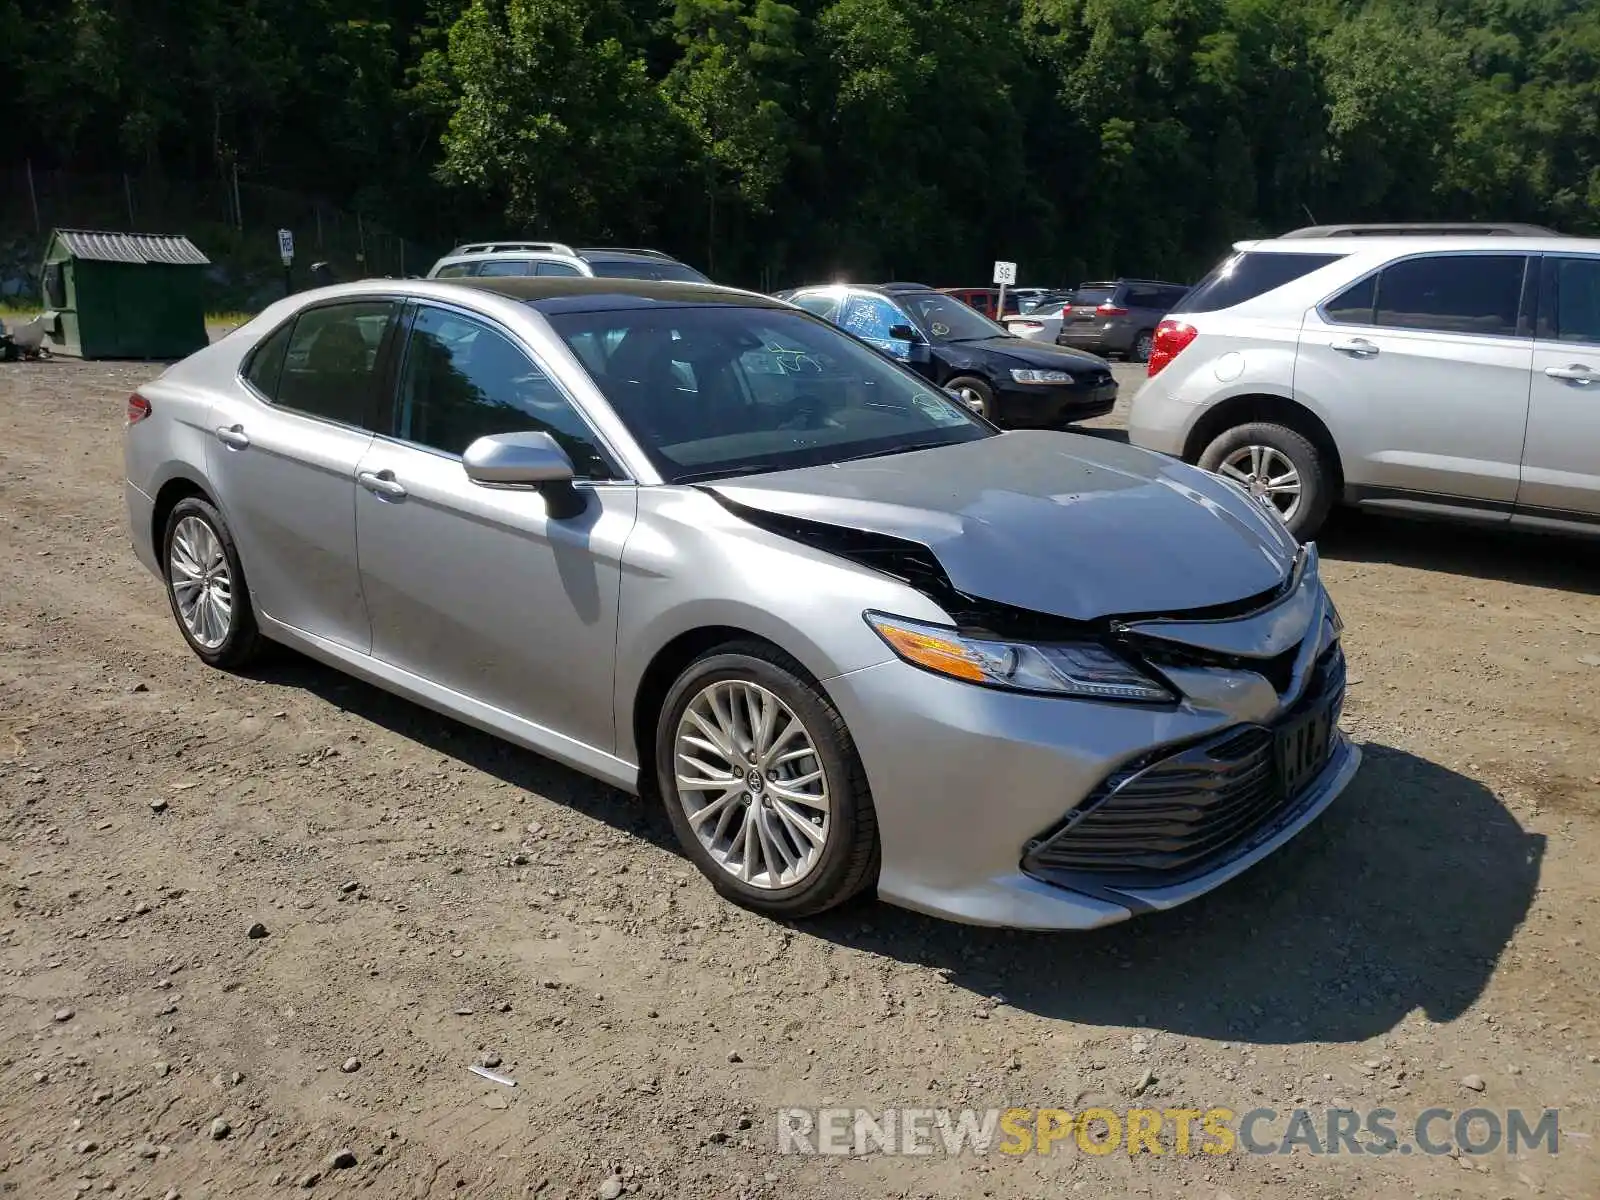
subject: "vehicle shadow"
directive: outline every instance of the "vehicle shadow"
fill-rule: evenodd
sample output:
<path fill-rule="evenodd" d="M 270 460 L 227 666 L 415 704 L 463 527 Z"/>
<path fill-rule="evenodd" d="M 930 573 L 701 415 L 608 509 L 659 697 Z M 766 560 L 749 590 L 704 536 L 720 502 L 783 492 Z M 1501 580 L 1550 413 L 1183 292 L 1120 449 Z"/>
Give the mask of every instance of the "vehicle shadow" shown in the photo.
<path fill-rule="evenodd" d="M 450 758 L 508 784 L 537 795 L 675 853 L 679 851 L 673 832 L 659 803 L 648 803 L 542 756 L 347 675 L 286 648 L 275 647 L 270 661 L 251 671 L 251 677 L 267 684 L 298 689 L 415 743 L 440 756 Z"/>
<path fill-rule="evenodd" d="M 1318 539 L 1319 553 L 1327 560 L 1356 563 L 1381 563 L 1592 595 L 1600 594 L 1600 541 L 1517 530 L 1423 522 L 1348 510 L 1338 511 Z"/>
<path fill-rule="evenodd" d="M 833 914 L 802 930 L 859 949 L 939 969 L 955 985 L 1043 1017 L 1110 1027 L 1137 1026 L 1184 1035 L 1253 1043 L 1356 1042 L 1382 1034 L 1419 1007 L 1435 1022 L 1459 1018 L 1484 990 L 1500 955 L 1530 908 L 1538 882 L 1546 839 L 1525 831 L 1484 785 L 1403 751 L 1368 744 L 1365 764 L 1350 788 L 1315 826 L 1258 867 L 1189 906 L 1085 934 L 1041 934 L 960 927 L 888 908 Z"/>
<path fill-rule="evenodd" d="M 1544 835 L 1527 833 L 1483 784 L 1398 749 L 1367 743 L 1364 766 L 1347 791 L 1314 826 L 1258 867 L 1190 905 L 1089 933 L 1046 934 L 961 926 L 869 901 L 794 925 L 795 934 L 935 969 L 977 1001 L 998 995 L 1009 1005 L 1048 1018 L 1109 1027 L 1138 1026 L 1190 1036 L 1254 1043 L 1357 1042 L 1385 1033 L 1418 1007 L 1437 1023 L 1458 1018 L 1477 1000 L 1536 894 L 1545 847 Z M 660 804 L 640 800 L 551 761 L 287 651 L 252 674 L 263 682 L 302 690 L 429 749 L 677 854 L 681 853 Z"/>

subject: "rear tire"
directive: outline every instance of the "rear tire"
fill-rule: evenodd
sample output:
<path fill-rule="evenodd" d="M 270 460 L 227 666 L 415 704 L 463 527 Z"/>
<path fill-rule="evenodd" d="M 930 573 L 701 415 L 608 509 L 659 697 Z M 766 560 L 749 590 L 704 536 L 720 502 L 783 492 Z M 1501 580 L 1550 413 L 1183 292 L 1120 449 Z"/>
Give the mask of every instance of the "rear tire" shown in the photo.
<path fill-rule="evenodd" d="M 880 859 L 876 816 L 863 768 L 842 715 L 791 659 L 765 643 L 747 642 L 716 647 L 689 665 L 669 691 L 657 722 L 655 751 L 657 784 L 676 835 L 686 854 L 724 897 L 753 910 L 777 918 L 808 917 L 855 899 L 875 883 Z M 768 711 L 765 744 L 759 734 Z M 680 779 L 706 786 L 681 788 Z M 798 731 L 788 734 L 790 720 L 798 722 Z"/>
<path fill-rule="evenodd" d="M 1198 459 L 1202 468 L 1227 477 L 1251 490 L 1258 500 L 1265 500 L 1297 539 L 1305 542 L 1317 536 L 1337 498 L 1334 473 L 1323 455 L 1306 437 L 1290 427 L 1268 422 L 1254 422 L 1229 429 L 1212 441 Z"/>
<path fill-rule="evenodd" d="M 995 420 L 993 390 L 985 380 L 972 376 L 962 376 L 951 379 L 945 386 L 946 390 L 958 393 L 972 410 L 991 422 Z"/>
<path fill-rule="evenodd" d="M 179 500 L 168 516 L 161 544 L 162 561 L 169 603 L 180 631 L 195 654 L 210 666 L 227 670 L 241 669 L 259 656 L 263 644 L 234 540 L 220 513 L 209 501 L 195 495 Z"/>
<path fill-rule="evenodd" d="M 1131 361 L 1139 363 L 1147 363 L 1153 350 L 1153 330 L 1146 329 L 1139 332 L 1135 337 L 1129 357 Z"/>

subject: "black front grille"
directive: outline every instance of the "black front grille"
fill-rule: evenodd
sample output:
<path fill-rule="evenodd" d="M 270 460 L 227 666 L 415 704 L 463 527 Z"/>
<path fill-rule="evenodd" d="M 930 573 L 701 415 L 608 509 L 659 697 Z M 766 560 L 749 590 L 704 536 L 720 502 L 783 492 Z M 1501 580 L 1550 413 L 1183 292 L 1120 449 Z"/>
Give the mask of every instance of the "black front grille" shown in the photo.
<path fill-rule="evenodd" d="M 1101 886 L 1158 886 L 1179 883 L 1208 871 L 1238 846 L 1294 810 L 1298 796 L 1287 794 L 1282 786 L 1274 749 L 1276 727 L 1243 726 L 1152 761 L 1135 763 L 1110 777 L 1056 829 L 1030 845 L 1022 868 L 1035 877 L 1069 886 L 1085 877 Z M 1336 721 L 1345 681 L 1343 654 L 1336 645 L 1319 662 L 1307 695 L 1281 722 L 1288 723 L 1331 699 Z"/>

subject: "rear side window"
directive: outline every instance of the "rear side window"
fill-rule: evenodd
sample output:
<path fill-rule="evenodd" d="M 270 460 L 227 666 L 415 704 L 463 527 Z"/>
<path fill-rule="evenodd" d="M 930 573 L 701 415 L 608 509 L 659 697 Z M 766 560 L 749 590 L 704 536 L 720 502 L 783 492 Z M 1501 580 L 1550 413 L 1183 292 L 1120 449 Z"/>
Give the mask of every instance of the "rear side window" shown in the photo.
<path fill-rule="evenodd" d="M 1540 335 L 1541 339 L 1600 346 L 1600 259 L 1546 258 L 1544 262 L 1545 281 L 1541 303 Z"/>
<path fill-rule="evenodd" d="M 1447 255 L 1401 261 L 1386 268 L 1378 275 L 1373 322 L 1376 326 L 1491 336 L 1516 336 L 1527 260 L 1524 255 Z"/>
<path fill-rule="evenodd" d="M 1336 254 L 1305 254 L 1265 251 L 1247 251 L 1230 256 L 1209 274 L 1171 310 L 1174 314 L 1216 312 L 1244 303 L 1297 280 L 1344 257 Z"/>
<path fill-rule="evenodd" d="M 792 302 L 801 308 L 817 316 L 830 321 L 835 320 L 840 308 L 840 296 L 836 294 L 820 293 L 795 297 Z"/>
<path fill-rule="evenodd" d="M 397 310 L 395 302 L 382 300 L 320 306 L 303 312 L 293 324 L 274 398 L 279 406 L 311 416 L 362 428 L 371 428 L 371 401 L 381 345 Z"/>
<path fill-rule="evenodd" d="M 453 263 L 440 268 L 435 274 L 434 278 L 454 278 L 471 276 L 473 263 Z"/>
<path fill-rule="evenodd" d="M 280 327 L 252 351 L 243 371 L 244 378 L 263 396 L 270 400 L 275 400 L 280 377 L 293 327 L 293 321 Z"/>
<path fill-rule="evenodd" d="M 557 261 L 549 261 L 541 260 L 536 264 L 535 275 L 542 277 L 582 277 L 582 272 L 571 264 Z"/>

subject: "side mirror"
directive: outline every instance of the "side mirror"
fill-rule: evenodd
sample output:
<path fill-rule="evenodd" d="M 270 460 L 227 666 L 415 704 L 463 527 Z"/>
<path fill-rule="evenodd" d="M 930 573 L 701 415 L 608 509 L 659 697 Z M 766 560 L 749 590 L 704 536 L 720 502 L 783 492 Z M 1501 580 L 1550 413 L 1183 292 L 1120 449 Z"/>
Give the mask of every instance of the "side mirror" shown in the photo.
<path fill-rule="evenodd" d="M 481 437 L 469 445 L 462 457 L 463 468 L 472 483 L 489 488 L 538 490 L 545 498 L 552 518 L 565 519 L 581 513 L 585 506 L 584 498 L 573 485 L 575 471 L 571 460 L 550 435 L 542 432 L 521 432 Z"/>
<path fill-rule="evenodd" d="M 904 341 L 916 344 L 922 341 L 921 335 L 914 327 L 908 324 L 899 324 L 891 327 L 888 332 L 889 340 Z"/>

